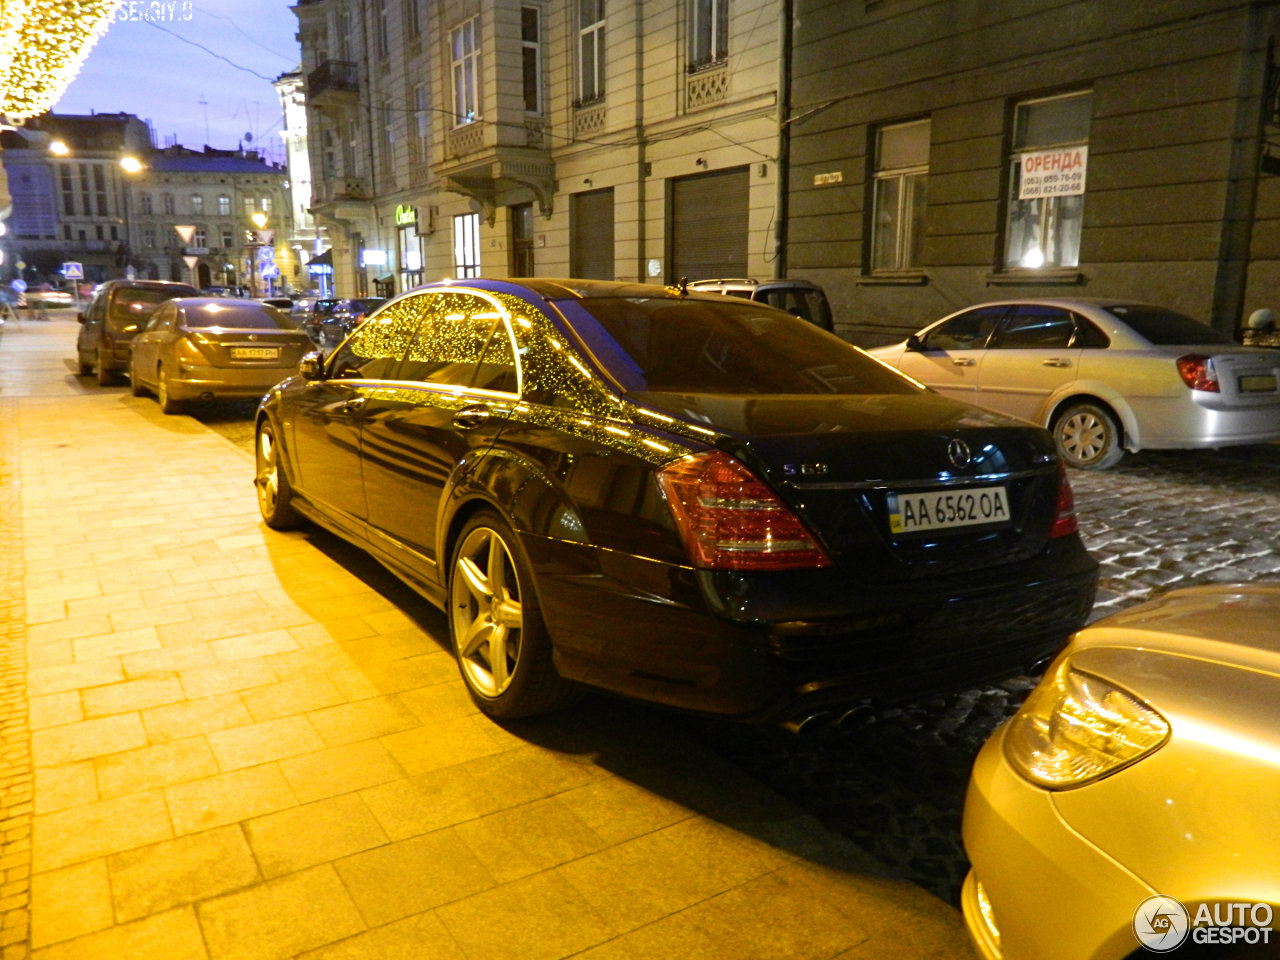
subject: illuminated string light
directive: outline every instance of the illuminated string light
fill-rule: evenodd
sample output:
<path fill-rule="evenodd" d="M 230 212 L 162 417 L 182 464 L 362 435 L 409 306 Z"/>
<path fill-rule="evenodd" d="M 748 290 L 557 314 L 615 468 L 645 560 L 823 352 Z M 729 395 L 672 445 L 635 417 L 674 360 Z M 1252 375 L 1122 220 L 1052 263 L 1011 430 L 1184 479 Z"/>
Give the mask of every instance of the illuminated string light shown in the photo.
<path fill-rule="evenodd" d="M 96 42 L 106 31 L 122 0 L 4 0 L 0 8 L 0 110 L 9 120 L 23 120 L 40 114 L 51 108 L 77 74 L 83 61 Z"/>

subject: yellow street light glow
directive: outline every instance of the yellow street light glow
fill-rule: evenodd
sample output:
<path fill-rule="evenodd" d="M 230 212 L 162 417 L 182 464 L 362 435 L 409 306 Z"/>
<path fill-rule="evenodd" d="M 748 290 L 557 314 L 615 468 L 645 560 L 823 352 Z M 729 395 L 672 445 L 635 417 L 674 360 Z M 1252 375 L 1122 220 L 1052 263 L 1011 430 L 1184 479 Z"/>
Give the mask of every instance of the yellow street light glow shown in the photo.
<path fill-rule="evenodd" d="M 60 156 L 65 156 L 69 154 L 69 149 L 65 142 L 61 140 L 53 140 L 49 145 L 49 149 L 50 153 Z"/>
<path fill-rule="evenodd" d="M 260 229 L 266 225 L 268 219 L 264 213 L 259 211 L 252 214 L 251 219 L 254 224 Z"/>
<path fill-rule="evenodd" d="M 126 156 L 120 159 L 120 167 L 129 173 L 138 173 L 143 169 L 143 165 L 136 157 L 130 156 Z"/>

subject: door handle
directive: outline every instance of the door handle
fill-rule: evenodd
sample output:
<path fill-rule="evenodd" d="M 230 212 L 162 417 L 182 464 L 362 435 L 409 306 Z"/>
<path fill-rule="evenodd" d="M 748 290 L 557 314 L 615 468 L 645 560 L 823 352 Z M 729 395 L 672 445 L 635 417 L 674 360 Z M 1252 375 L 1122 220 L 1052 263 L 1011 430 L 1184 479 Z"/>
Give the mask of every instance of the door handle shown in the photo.
<path fill-rule="evenodd" d="M 485 424 L 492 415 L 490 408 L 486 405 L 478 405 L 463 409 L 454 415 L 453 424 L 461 429 L 473 429 Z"/>
<path fill-rule="evenodd" d="M 352 414 L 358 412 L 367 402 L 367 398 L 360 396 L 345 401 L 336 408 L 337 412 L 343 414 Z"/>
<path fill-rule="evenodd" d="M 975 360 L 970 357 L 958 357 L 952 359 L 953 365 L 960 366 L 966 366 L 966 367 L 975 365 Z"/>
<path fill-rule="evenodd" d="M 1047 367 L 1062 368 L 1070 367 L 1072 362 L 1068 359 L 1058 358 L 1050 358 L 1042 361 L 1042 365 Z"/>

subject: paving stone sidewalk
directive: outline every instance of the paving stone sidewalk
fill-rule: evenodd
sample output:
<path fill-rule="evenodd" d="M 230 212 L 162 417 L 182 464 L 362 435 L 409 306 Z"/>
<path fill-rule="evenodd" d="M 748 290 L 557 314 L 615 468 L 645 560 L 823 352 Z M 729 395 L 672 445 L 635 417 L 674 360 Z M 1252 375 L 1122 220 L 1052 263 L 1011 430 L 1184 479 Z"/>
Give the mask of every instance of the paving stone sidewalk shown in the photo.
<path fill-rule="evenodd" d="M 319 531 L 272 533 L 258 520 L 247 456 L 188 417 L 164 417 L 153 401 L 79 379 L 72 368 L 75 323 L 10 323 L 0 338 L 0 679 L 0 778 L 3 960 L 254 960 L 656 958 L 972 958 L 957 911 L 916 886 L 887 878 L 864 853 L 699 744 L 658 711 L 598 698 L 556 718 L 501 726 L 478 714 L 466 696 L 447 648 L 444 618 L 361 555 Z"/>

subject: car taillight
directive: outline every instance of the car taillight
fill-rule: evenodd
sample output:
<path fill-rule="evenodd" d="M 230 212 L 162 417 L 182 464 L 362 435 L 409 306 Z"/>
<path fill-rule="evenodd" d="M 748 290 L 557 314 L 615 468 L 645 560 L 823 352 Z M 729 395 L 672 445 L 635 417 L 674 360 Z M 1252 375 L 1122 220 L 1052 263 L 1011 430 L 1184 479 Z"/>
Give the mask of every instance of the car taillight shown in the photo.
<path fill-rule="evenodd" d="M 1078 525 L 1074 502 L 1073 492 L 1068 479 L 1065 466 L 1060 459 L 1058 466 L 1058 474 L 1059 480 L 1054 519 L 1050 532 L 1050 538 L 1055 538 L 1073 534 L 1078 532 Z"/>
<path fill-rule="evenodd" d="M 832 563 L 795 514 L 774 492 L 737 460 L 718 450 L 686 457 L 659 470 L 657 476 L 694 567 L 719 570 L 780 570 L 826 566 Z"/>
<path fill-rule="evenodd" d="M 1190 389 L 1216 393 L 1220 392 L 1220 387 L 1215 369 L 1210 357 L 1198 354 L 1188 354 L 1177 359 L 1176 364 L 1179 374 L 1184 382 Z"/>

